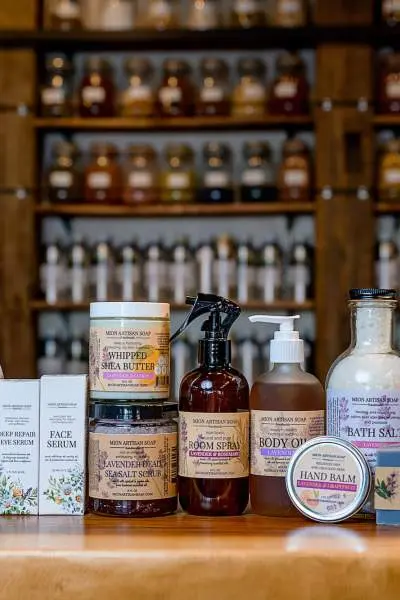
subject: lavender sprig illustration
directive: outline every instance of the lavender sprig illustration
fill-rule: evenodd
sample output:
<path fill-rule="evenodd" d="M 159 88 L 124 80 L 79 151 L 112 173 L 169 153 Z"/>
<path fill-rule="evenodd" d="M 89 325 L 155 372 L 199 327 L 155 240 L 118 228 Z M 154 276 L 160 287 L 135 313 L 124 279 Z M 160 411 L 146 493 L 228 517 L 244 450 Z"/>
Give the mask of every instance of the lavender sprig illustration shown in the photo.
<path fill-rule="evenodd" d="M 381 480 L 377 479 L 375 485 L 375 493 L 382 498 L 386 500 L 392 500 L 397 494 L 398 484 L 398 480 L 397 473 L 393 472 L 385 480 Z"/>

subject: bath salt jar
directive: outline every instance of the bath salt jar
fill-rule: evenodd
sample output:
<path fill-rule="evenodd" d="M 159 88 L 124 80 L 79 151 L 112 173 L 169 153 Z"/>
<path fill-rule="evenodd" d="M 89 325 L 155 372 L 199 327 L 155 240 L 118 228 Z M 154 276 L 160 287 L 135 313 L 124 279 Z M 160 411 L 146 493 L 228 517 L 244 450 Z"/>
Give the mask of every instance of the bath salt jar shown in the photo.
<path fill-rule="evenodd" d="M 123 517 L 151 517 L 172 514 L 177 510 L 177 444 L 178 446 L 176 411 L 171 411 L 171 403 L 147 403 L 91 400 L 89 408 L 88 478 L 89 482 L 89 502 L 91 511 L 98 514 Z"/>
<path fill-rule="evenodd" d="M 327 434 L 336 436 L 350 442 L 361 450 L 368 462 L 373 474 L 376 466 L 376 453 L 378 448 L 387 448 L 400 443 L 400 356 L 393 346 L 393 317 L 398 304 L 396 290 L 388 289 L 351 289 L 350 293 L 351 329 L 351 345 L 333 364 L 327 376 Z M 372 495 L 362 511 L 368 513 L 374 513 L 373 498 Z"/>
<path fill-rule="evenodd" d="M 170 305 L 165 303 L 137 302 L 95 302 L 90 304 L 89 380 L 90 398 L 95 399 L 127 399 L 164 400 L 169 398 L 170 350 L 169 342 L 170 332 Z"/>

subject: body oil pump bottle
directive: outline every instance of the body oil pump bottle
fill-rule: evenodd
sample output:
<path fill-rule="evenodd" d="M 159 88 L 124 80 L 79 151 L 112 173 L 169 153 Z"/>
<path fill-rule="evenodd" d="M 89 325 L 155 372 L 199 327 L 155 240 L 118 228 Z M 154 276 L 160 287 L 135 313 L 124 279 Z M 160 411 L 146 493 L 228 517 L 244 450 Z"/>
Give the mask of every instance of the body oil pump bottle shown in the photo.
<path fill-rule="evenodd" d="M 325 404 L 323 387 L 315 377 L 303 370 L 304 356 L 304 344 L 294 326 L 294 322 L 299 316 L 278 316 L 256 315 L 249 318 L 252 323 L 271 323 L 280 325 L 280 330 L 275 332 L 270 348 L 270 357 L 271 369 L 257 378 L 252 387 L 250 398 L 250 411 L 251 419 L 250 433 L 251 455 L 250 464 L 250 500 L 253 511 L 258 514 L 270 516 L 294 516 L 298 514 L 291 502 L 286 490 L 285 477 L 290 459 L 296 449 L 311 438 L 324 434 Z M 313 490 L 304 490 L 304 495 L 313 494 Z"/>
<path fill-rule="evenodd" d="M 241 515 L 248 505 L 249 443 L 249 414 L 248 410 L 249 390 L 245 377 L 231 366 L 231 343 L 227 338 L 231 328 L 241 312 L 238 305 L 220 296 L 199 293 L 196 298 L 187 298 L 187 304 L 194 305 L 186 319 L 171 341 L 180 335 L 194 320 L 203 315 L 209 315 L 201 327 L 205 338 L 200 340 L 198 354 L 199 366 L 184 376 L 181 382 L 179 404 L 179 499 L 182 508 L 191 514 L 208 516 Z"/>

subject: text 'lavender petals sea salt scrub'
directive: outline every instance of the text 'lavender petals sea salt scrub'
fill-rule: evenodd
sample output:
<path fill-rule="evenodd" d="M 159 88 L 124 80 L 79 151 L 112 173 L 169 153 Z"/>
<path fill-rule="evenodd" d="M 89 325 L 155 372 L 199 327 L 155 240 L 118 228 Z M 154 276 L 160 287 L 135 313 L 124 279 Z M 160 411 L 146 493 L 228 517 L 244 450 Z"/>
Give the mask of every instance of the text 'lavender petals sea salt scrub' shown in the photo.
<path fill-rule="evenodd" d="M 400 356 L 393 346 L 393 316 L 398 303 L 396 290 L 376 289 L 354 289 L 350 291 L 351 331 L 351 344 L 347 351 L 338 358 L 332 366 L 327 378 L 327 433 L 348 441 L 360 449 L 374 473 L 377 449 L 400 444 Z M 362 511 L 371 513 L 375 512 L 372 495 Z"/>
<path fill-rule="evenodd" d="M 89 364 L 90 398 L 95 399 L 107 399 L 167 400 L 169 395 L 170 350 L 169 344 L 170 328 L 170 305 L 163 303 L 139 302 L 96 302 L 90 304 L 90 341 Z"/>

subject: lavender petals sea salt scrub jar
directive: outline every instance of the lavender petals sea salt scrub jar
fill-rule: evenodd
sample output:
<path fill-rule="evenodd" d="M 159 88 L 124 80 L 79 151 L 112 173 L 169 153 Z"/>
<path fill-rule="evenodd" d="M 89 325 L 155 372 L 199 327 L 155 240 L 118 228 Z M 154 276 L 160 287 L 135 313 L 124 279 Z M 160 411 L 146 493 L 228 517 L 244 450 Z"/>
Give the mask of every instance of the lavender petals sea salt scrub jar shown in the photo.
<path fill-rule="evenodd" d="M 89 363 L 90 397 L 94 399 L 125 399 L 149 401 L 156 400 L 160 401 L 167 400 L 169 396 L 170 351 L 169 345 L 170 327 L 170 305 L 163 303 L 139 302 L 96 302 L 90 304 L 90 354 Z"/>
<path fill-rule="evenodd" d="M 114 516 L 139 517 L 148 517 L 168 515 L 177 511 L 177 432 L 178 428 L 170 403 L 162 404 L 122 401 L 91 401 L 89 408 L 89 501 L 91 511 L 98 514 Z"/>

